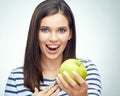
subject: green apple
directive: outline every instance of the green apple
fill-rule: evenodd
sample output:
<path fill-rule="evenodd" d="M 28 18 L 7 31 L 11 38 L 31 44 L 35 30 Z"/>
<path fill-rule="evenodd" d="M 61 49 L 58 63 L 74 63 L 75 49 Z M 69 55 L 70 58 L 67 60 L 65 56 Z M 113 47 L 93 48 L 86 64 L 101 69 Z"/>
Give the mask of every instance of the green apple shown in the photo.
<path fill-rule="evenodd" d="M 76 78 L 74 77 L 72 72 L 75 71 L 84 79 L 86 78 L 87 72 L 87 71 L 83 63 L 76 59 L 72 58 L 65 60 L 60 67 L 59 74 L 61 74 L 64 79 L 64 80 L 68 82 L 64 76 L 63 72 L 66 71 L 70 76 L 73 80 L 77 82 Z"/>

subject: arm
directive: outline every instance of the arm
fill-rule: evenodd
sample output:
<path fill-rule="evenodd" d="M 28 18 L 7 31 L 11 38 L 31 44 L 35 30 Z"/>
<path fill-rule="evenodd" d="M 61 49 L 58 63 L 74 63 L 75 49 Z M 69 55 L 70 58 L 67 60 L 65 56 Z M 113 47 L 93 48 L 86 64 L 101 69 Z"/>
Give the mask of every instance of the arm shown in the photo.
<path fill-rule="evenodd" d="M 88 84 L 88 96 L 101 96 L 101 91 L 102 89 L 101 84 L 101 80 L 99 72 L 95 64 L 93 64 L 90 60 L 86 62 L 85 65 L 87 69 L 87 74 L 86 81 Z"/>
<path fill-rule="evenodd" d="M 14 75 L 11 71 L 11 73 L 8 78 L 6 85 L 4 96 L 17 96 L 17 92 L 15 80 Z"/>
<path fill-rule="evenodd" d="M 58 85 L 53 84 L 49 86 L 43 90 L 39 91 L 36 87 L 34 93 L 33 92 L 32 96 L 58 96 L 58 94 L 60 90 L 58 86 Z"/>
<path fill-rule="evenodd" d="M 22 96 L 31 96 L 32 93 L 31 90 L 25 87 L 24 84 L 23 69 L 22 67 L 17 67 L 19 68 L 13 69 L 8 78 L 6 85 L 4 96 L 19 96 L 17 95 Z"/>
<path fill-rule="evenodd" d="M 84 63 L 86 67 L 87 71 L 87 75 L 86 80 L 84 80 L 75 72 L 73 72 L 74 77 L 76 78 L 79 83 L 80 84 L 78 84 L 71 79 L 68 73 L 64 72 L 64 75 L 68 81 L 68 83 L 66 83 L 62 77 L 63 76 L 58 75 L 57 82 L 61 89 L 66 92 L 69 96 L 101 96 L 101 81 L 100 76 L 96 67 L 95 64 L 91 63 L 90 59 L 89 61 L 85 61 Z"/>
<path fill-rule="evenodd" d="M 78 83 L 73 80 L 67 72 L 65 72 L 63 73 L 68 82 L 67 82 L 63 79 L 61 75 L 58 75 L 57 79 L 56 77 L 57 83 L 62 90 L 66 92 L 69 96 L 88 96 L 87 92 L 88 86 L 88 85 L 84 79 L 83 80 L 81 76 L 80 78 L 80 76 L 77 72 L 73 71 L 73 75 L 76 79 L 78 82 Z"/>

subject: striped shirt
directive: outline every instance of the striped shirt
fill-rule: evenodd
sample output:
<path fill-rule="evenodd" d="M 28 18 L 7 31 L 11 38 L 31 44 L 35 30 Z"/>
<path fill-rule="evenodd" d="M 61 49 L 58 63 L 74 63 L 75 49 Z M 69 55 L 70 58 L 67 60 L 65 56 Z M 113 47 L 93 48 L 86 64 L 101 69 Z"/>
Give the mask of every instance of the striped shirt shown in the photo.
<path fill-rule="evenodd" d="M 12 71 L 9 76 L 6 84 L 5 92 L 4 96 L 32 96 L 33 93 L 32 93 L 30 89 L 26 88 L 24 85 L 23 69 L 23 67 L 18 67 L 20 68 L 17 68 L 13 70 Z M 87 74 L 86 81 L 88 84 L 88 96 L 101 96 L 101 81 L 99 73 L 97 67 L 96 69 L 96 65 L 91 62 L 90 60 L 86 60 L 84 63 L 85 66 L 87 70 Z M 55 80 L 52 80 L 44 79 L 44 83 L 41 83 L 40 85 L 41 89 L 43 89 L 50 85 L 51 84 L 55 83 Z M 65 92 L 61 90 L 58 95 L 59 96 L 68 96 Z"/>

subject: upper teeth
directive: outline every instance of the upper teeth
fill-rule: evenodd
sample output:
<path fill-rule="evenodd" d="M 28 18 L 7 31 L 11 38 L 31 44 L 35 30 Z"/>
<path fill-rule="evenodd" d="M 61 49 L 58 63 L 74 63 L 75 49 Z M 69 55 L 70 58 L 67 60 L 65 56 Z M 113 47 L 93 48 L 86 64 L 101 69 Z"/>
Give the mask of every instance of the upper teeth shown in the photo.
<path fill-rule="evenodd" d="M 51 48 L 58 48 L 58 46 L 54 45 L 51 45 L 47 47 Z"/>

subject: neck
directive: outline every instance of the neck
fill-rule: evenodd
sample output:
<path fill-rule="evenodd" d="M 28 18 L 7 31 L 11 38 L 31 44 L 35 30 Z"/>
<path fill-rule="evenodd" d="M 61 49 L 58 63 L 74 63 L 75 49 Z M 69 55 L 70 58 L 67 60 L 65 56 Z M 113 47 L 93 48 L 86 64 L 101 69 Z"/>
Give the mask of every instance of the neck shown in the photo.
<path fill-rule="evenodd" d="M 62 62 L 62 57 L 55 59 L 50 60 L 52 59 L 41 58 L 43 59 L 41 59 L 42 63 L 41 61 L 42 70 L 45 71 L 53 71 L 58 70 Z"/>
<path fill-rule="evenodd" d="M 62 58 L 58 58 L 60 59 L 51 60 L 47 59 L 42 59 L 41 65 L 42 69 L 43 77 L 47 79 L 55 79 L 59 71 L 59 68 L 62 62 Z"/>

